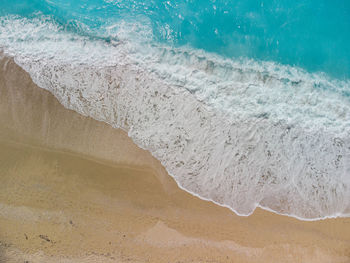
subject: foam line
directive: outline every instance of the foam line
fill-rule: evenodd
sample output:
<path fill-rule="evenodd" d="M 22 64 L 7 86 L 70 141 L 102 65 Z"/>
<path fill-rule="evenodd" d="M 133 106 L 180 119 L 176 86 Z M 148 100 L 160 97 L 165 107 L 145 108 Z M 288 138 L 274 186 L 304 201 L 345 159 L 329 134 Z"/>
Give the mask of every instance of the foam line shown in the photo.
<path fill-rule="evenodd" d="M 191 48 L 175 48 L 162 45 L 153 40 L 152 32 L 146 24 L 120 22 L 112 27 L 117 41 L 113 42 L 77 35 L 63 30 L 48 17 L 30 19 L 10 16 L 0 21 L 0 44 L 7 54 L 14 56 L 17 64 L 27 71 L 38 86 L 52 92 L 65 107 L 127 131 L 135 143 L 148 151 L 161 162 L 181 188 L 201 198 L 229 208 L 239 215 L 250 215 L 257 207 L 305 220 L 313 220 L 350 215 L 350 113 L 349 82 L 332 79 L 323 74 L 310 74 L 299 68 L 284 66 L 271 62 L 261 62 L 243 59 L 232 60 Z"/>

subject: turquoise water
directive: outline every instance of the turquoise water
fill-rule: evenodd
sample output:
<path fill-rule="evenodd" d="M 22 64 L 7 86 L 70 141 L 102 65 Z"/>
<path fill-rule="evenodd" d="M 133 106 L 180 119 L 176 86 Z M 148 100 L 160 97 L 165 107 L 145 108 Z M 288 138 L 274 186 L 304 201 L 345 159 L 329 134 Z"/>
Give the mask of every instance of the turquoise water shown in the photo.
<path fill-rule="evenodd" d="M 350 2 L 337 0 L 261 1 L 188 1 L 48 0 L 2 0 L 0 4 L 0 48 L 28 73 L 38 86 L 51 92 L 67 108 L 125 130 L 137 145 L 147 150 L 162 163 L 181 188 L 199 197 L 227 207 L 240 215 L 249 215 L 258 207 L 306 220 L 343 216 L 350 216 Z"/>
<path fill-rule="evenodd" d="M 104 32 L 104 27 L 122 20 L 141 20 L 147 18 L 152 25 L 154 37 L 160 41 L 164 41 L 176 46 L 187 45 L 193 47 L 220 54 L 227 57 L 246 57 L 266 61 L 274 61 L 284 64 L 301 67 L 311 72 L 321 71 L 342 79 L 350 77 L 350 1 L 310 0 L 289 1 L 285 0 L 247 1 L 200 0 L 196 1 L 149 1 L 111 0 L 67 1 L 21 0 L 7 1 L 0 2 L 0 15 L 17 14 L 27 17 L 35 16 L 39 12 L 51 16 L 67 29 L 91 36 L 105 37 L 106 39 L 113 38 Z M 83 27 L 82 23 L 88 27 Z"/>

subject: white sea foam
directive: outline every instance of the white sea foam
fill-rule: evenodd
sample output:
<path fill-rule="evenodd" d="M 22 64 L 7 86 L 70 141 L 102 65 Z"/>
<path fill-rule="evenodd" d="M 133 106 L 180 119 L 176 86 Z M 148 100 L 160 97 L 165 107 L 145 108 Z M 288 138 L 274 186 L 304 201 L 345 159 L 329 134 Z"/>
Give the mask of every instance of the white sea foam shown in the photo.
<path fill-rule="evenodd" d="M 29 73 L 35 83 L 54 94 L 64 106 L 80 113 L 108 123 L 114 127 L 125 129 L 133 140 L 140 146 L 150 151 L 166 168 L 182 188 L 200 197 L 228 207 L 240 215 L 250 215 L 257 206 L 280 213 L 304 219 L 314 219 L 350 215 L 350 82 L 333 80 L 322 74 L 310 74 L 300 69 L 269 62 L 258 62 L 250 60 L 231 60 L 189 48 L 172 48 L 153 41 L 152 32 L 146 24 L 121 22 L 104 30 L 116 40 L 110 42 L 66 32 L 49 18 L 26 19 L 12 16 L 0 20 L 0 44 L 8 54 L 15 57 L 15 61 Z"/>

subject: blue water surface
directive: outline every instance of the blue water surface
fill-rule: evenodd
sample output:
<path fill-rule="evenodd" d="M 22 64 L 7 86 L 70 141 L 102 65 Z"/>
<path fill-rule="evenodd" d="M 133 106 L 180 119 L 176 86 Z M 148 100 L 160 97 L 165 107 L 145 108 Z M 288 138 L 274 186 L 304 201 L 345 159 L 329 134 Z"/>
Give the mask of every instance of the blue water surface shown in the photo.
<path fill-rule="evenodd" d="M 232 58 L 245 57 L 263 61 L 273 61 L 283 64 L 301 67 L 310 72 L 324 72 L 333 77 L 344 79 L 350 79 L 350 1 L 332 0 L 267 0 L 263 1 L 245 0 L 170 0 L 166 1 L 146 0 L 79 0 L 2 0 L 0 4 L 0 15 L 15 14 L 26 17 L 38 16 L 43 14 L 51 16 L 67 30 L 72 30 L 80 34 L 84 34 L 94 37 L 103 37 L 107 40 L 111 37 L 102 32 L 103 28 L 121 20 L 134 21 L 141 21 L 146 18 L 151 23 L 154 36 L 157 41 L 167 42 L 171 45 L 178 46 L 186 45 L 195 48 L 217 53 L 223 56 Z"/>

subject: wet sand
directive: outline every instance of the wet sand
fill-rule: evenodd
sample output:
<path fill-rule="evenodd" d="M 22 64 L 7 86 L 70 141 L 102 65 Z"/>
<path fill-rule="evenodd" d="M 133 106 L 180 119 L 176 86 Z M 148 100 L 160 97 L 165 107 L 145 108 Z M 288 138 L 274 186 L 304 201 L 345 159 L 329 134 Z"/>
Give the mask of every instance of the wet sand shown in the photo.
<path fill-rule="evenodd" d="M 160 164 L 148 152 L 138 148 L 124 132 L 66 109 L 48 92 L 37 87 L 26 73 L 10 59 L 2 58 L 0 64 L 0 262 L 240 262 L 343 262 L 350 263 L 350 219 L 333 219 L 311 222 L 307 222 L 257 209 L 253 215 L 248 217 L 239 217 L 227 209 L 199 199 L 181 190 Z"/>

